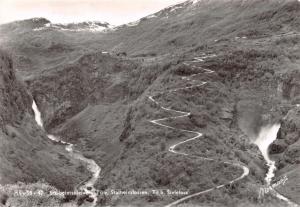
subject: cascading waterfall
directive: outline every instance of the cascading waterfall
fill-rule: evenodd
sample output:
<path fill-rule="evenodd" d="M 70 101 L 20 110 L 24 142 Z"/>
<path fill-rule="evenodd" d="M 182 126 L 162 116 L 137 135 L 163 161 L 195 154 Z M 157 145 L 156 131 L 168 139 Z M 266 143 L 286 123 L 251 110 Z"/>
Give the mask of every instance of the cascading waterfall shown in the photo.
<path fill-rule="evenodd" d="M 279 199 L 284 201 L 287 202 L 288 206 L 294 207 L 298 207 L 298 205 L 279 193 L 272 187 L 271 182 L 273 178 L 275 175 L 276 166 L 274 161 L 270 159 L 268 151 L 270 145 L 276 140 L 277 136 L 277 134 L 281 126 L 278 122 L 277 124 L 272 125 L 268 125 L 261 128 L 260 132 L 257 138 L 254 142 L 259 148 L 269 168 L 267 173 L 265 179 L 267 185 L 275 196 Z"/>
<path fill-rule="evenodd" d="M 272 179 L 275 175 L 274 173 L 276 169 L 275 162 L 270 159 L 269 156 L 268 150 L 270 145 L 276 140 L 277 136 L 277 134 L 280 128 L 280 124 L 276 124 L 272 125 L 263 126 L 257 138 L 254 142 L 259 148 L 266 162 L 269 167 L 268 171 L 265 178 L 266 183 L 269 185 L 271 184 Z"/>
<path fill-rule="evenodd" d="M 74 145 L 70 143 L 62 141 L 59 137 L 49 134 L 48 133 L 48 138 L 53 141 L 59 143 L 66 145 L 65 149 L 70 153 L 70 155 L 76 159 L 83 161 L 87 165 L 87 169 L 92 173 L 92 177 L 82 185 L 79 187 L 79 191 L 80 190 L 91 196 L 93 199 L 91 206 L 92 207 L 96 206 L 98 196 L 98 192 L 97 191 L 94 187 L 94 185 L 99 177 L 100 175 L 101 169 L 94 160 L 90 159 L 88 159 L 78 152 L 73 149 Z M 36 103 L 33 99 L 32 107 L 35 116 L 35 120 L 40 127 L 44 130 L 43 121 L 41 117 L 41 113 L 38 108 Z"/>
<path fill-rule="evenodd" d="M 40 127 L 44 129 L 42 120 L 40 111 L 39 111 L 35 101 L 33 101 L 32 108 L 34 112 L 35 118 L 35 120 Z"/>

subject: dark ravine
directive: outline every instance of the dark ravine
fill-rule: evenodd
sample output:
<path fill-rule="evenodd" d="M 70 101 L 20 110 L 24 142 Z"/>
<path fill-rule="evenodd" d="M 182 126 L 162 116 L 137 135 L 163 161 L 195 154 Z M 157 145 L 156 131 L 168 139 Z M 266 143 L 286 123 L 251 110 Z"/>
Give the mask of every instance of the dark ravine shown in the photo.
<path fill-rule="evenodd" d="M 15 66 L 11 57 L 7 52 L 0 51 L 0 132 L 1 136 L 0 149 L 0 155 L 1 165 L 0 170 L 1 184 L 14 184 L 19 181 L 25 183 L 35 183 L 40 181 L 44 181 L 56 187 L 60 190 L 71 190 L 71 188 L 87 178 L 87 171 L 83 167 L 81 163 L 72 159 L 62 146 L 56 145 L 50 142 L 47 138 L 45 134 L 37 124 L 34 119 L 34 114 L 32 108 L 32 98 L 31 94 L 26 88 L 19 75 L 15 73 Z M 68 165 L 68 169 L 64 168 Z"/>
<path fill-rule="evenodd" d="M 96 182 L 100 175 L 101 169 L 96 163 L 93 159 L 88 159 L 82 155 L 79 151 L 74 150 L 74 145 L 70 143 L 66 142 L 62 140 L 56 136 L 48 134 L 48 138 L 54 142 L 59 143 L 66 145 L 65 149 L 69 152 L 72 157 L 81 161 L 86 164 L 88 170 L 92 173 L 92 177 L 87 181 L 85 182 L 76 189 L 74 190 L 79 190 L 84 192 L 88 195 L 90 195 L 93 200 L 91 205 L 89 206 L 93 207 L 96 206 L 98 198 L 98 193 L 94 186 Z M 33 101 L 32 108 L 35 114 L 35 119 L 38 125 L 44 130 L 43 122 L 41 117 L 41 113 L 38 108 L 35 101 Z"/>

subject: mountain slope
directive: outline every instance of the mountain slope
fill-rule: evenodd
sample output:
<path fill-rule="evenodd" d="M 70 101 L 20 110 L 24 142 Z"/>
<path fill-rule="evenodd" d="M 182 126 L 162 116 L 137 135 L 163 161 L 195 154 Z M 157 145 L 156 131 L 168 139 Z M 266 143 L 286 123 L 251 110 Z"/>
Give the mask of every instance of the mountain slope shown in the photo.
<path fill-rule="evenodd" d="M 86 172 L 81 170 L 82 167 L 80 163 L 76 162 L 67 154 L 62 146 L 56 146 L 51 143 L 43 131 L 39 128 L 35 122 L 32 109 L 31 110 L 32 99 L 25 87 L 16 77 L 13 68 L 11 59 L 7 57 L 7 55 L 1 51 L 1 56 L 0 60 L 1 66 L 0 76 L 1 96 L 0 102 L 1 112 L 0 118 L 1 148 L 0 153 L 1 165 L 0 170 L 1 184 L 13 184 L 19 181 L 27 183 L 43 180 L 58 187 L 60 189 L 70 190 L 77 184 L 83 180 Z"/>
<path fill-rule="evenodd" d="M 299 2 L 294 0 L 284 1 L 276 1 L 272 0 L 266 1 L 245 1 L 235 0 L 231 1 L 207 0 L 197 2 L 187 1 L 182 3 L 155 13 L 149 17 L 143 18 L 134 26 L 124 26 L 111 35 L 106 37 L 110 43 L 112 40 L 114 45 L 109 45 L 114 49 L 134 55 L 150 54 L 179 53 L 186 50 L 191 50 L 209 46 L 217 40 L 224 40 L 228 43 L 231 38 L 247 36 L 249 38 L 255 38 L 263 36 L 288 31 L 299 30 Z"/>
<path fill-rule="evenodd" d="M 95 160 L 102 168 L 101 177 L 98 181 L 97 188 L 103 190 L 119 189 L 150 190 L 154 189 L 189 190 L 189 194 L 216 187 L 240 176 L 240 170 L 229 165 L 222 165 L 223 161 L 242 163 L 251 169 L 247 178 L 187 201 L 187 205 L 224 206 L 285 206 L 286 202 L 281 202 L 269 194 L 259 198 L 259 188 L 264 187 L 264 176 L 268 169 L 258 149 L 252 143 L 264 124 L 270 124 L 280 121 L 282 125 L 282 135 L 271 148 L 272 156 L 278 167 L 276 180 L 287 174 L 289 181 L 288 185 L 278 187 L 281 193 L 297 202 L 298 189 L 292 183 L 298 179 L 297 169 L 299 157 L 297 149 L 298 123 L 296 114 L 299 101 L 299 93 L 298 74 L 300 61 L 299 16 L 300 3 L 296 1 L 243 1 L 235 0 L 231 1 L 204 0 L 200 1 L 189 1 L 165 9 L 134 23 L 115 28 L 107 33 L 77 32 L 58 30 L 52 28 L 37 31 L 28 26 L 27 32 L 16 29 L 12 31 L 2 31 L 5 47 L 12 52 L 19 73 L 26 82 L 26 86 L 36 99 L 44 118 L 47 130 L 73 143 L 86 156 Z M 100 195 L 99 206 L 105 205 L 158 206 L 170 203 L 182 197 L 182 195 L 163 196 L 150 194 L 145 196 Z M 149 121 L 179 115 L 162 109 L 150 100 L 148 96 L 154 96 L 161 106 L 175 110 L 191 112 L 189 116 L 176 119 L 167 119 L 162 123 L 175 128 L 203 132 L 203 137 L 180 147 L 180 151 L 194 155 L 189 158 L 168 152 L 168 148 L 176 143 L 191 138 L 190 134 L 154 125 Z M 188 90 L 179 90 L 173 93 L 166 92 L 187 86 Z M 198 158 L 199 156 L 213 159 L 212 163 Z"/>

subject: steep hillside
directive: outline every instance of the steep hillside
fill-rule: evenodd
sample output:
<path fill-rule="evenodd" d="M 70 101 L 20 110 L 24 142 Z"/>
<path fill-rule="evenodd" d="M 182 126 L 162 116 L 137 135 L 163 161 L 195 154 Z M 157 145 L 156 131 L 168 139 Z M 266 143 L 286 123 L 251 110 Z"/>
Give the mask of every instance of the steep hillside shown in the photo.
<path fill-rule="evenodd" d="M 98 28 L 96 27 L 103 27 L 107 28 L 108 24 L 94 22 L 90 22 L 78 24 L 67 24 L 69 25 L 52 24 L 49 20 L 42 18 L 35 18 L 11 23 L 0 26 L 0 42 L 2 47 L 11 52 L 14 59 L 14 64 L 17 71 L 24 76 L 30 75 L 34 72 L 54 68 L 58 66 L 62 66 L 66 64 L 70 64 L 84 54 L 95 51 L 101 51 L 102 46 L 100 40 L 105 33 L 94 32 L 90 31 Z"/>
<path fill-rule="evenodd" d="M 146 17 L 137 22 L 121 26 L 102 33 L 83 31 L 68 31 L 45 25 L 50 23 L 42 18 L 36 26 L 22 22 L 1 26 L 1 42 L 12 54 L 19 73 L 41 110 L 46 130 L 71 143 L 87 157 L 95 160 L 102 170 L 96 186 L 100 191 L 121 190 L 154 190 L 188 191 L 188 195 L 212 189 L 185 202 L 189 205 L 220 206 L 284 206 L 288 203 L 279 200 L 269 193 L 261 197 L 259 191 L 264 185 L 264 178 L 268 168 L 258 149 L 253 143 L 263 125 L 280 122 L 282 127 L 277 139 L 271 147 L 270 151 L 278 169 L 274 183 L 284 176 L 288 178 L 287 184 L 276 188 L 283 195 L 299 203 L 299 189 L 295 184 L 299 179 L 298 169 L 299 160 L 298 145 L 299 125 L 297 115 L 299 106 L 300 22 L 300 2 L 292 0 L 242 1 L 201 0 L 185 2 L 168 8 Z M 170 195 L 151 193 L 143 196 L 99 195 L 98 205 L 162 206 L 184 197 L 175 193 Z M 192 137 L 193 131 L 204 135 L 179 145 L 177 155 L 170 147 Z M 249 167 L 249 174 L 241 180 L 237 180 L 244 172 L 240 165 Z M 159 124 L 152 120 L 160 120 Z"/>
<path fill-rule="evenodd" d="M 111 35 L 105 37 L 111 47 L 112 51 L 123 52 L 137 56 L 154 55 L 169 53 L 181 53 L 187 50 L 199 49 L 209 47 L 216 42 L 220 42 L 228 44 L 236 37 L 245 37 L 253 39 L 265 36 L 289 32 L 293 32 L 299 30 L 299 2 L 295 0 L 281 1 L 270 0 L 266 1 L 246 1 L 234 0 L 230 1 L 210 0 L 203 0 L 201 1 L 188 1 L 165 9 L 142 19 L 134 24 L 122 26 Z"/>
<path fill-rule="evenodd" d="M 76 148 L 82 150 L 85 156 L 90 157 L 96 160 L 100 166 L 105 166 L 112 163 L 111 159 L 117 160 L 123 146 L 119 137 L 125 136 L 127 126 L 132 105 L 140 96 L 153 82 L 163 70 L 168 67 L 168 62 L 161 65 L 153 65 L 146 67 L 142 67 L 140 63 L 127 59 L 122 59 L 105 54 L 99 53 L 93 53 L 84 55 L 72 64 L 46 71 L 36 76 L 32 76 L 25 81 L 38 104 L 41 110 L 46 129 L 50 132 L 60 136 L 67 141 L 76 144 Z"/>
<path fill-rule="evenodd" d="M 50 142 L 46 136 L 45 132 L 40 129 L 35 122 L 32 109 L 31 110 L 32 99 L 25 87 L 16 76 L 13 67 L 11 59 L 5 53 L 1 51 L 0 66 L 0 85 L 1 89 L 0 108 L 0 132 L 1 136 L 0 155 L 0 176 L 2 185 L 11 184 L 18 182 L 30 183 L 42 180 L 54 185 L 60 189 L 71 190 L 80 182 L 87 178 L 88 174 L 80 163 L 74 161 L 65 151 L 63 146 L 57 146 Z"/>

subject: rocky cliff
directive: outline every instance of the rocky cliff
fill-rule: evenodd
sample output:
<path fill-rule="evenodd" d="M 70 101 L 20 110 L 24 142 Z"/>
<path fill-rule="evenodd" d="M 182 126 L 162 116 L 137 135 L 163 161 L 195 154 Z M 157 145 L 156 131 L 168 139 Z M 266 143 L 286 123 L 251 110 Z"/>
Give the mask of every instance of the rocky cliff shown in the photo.
<path fill-rule="evenodd" d="M 63 146 L 57 146 L 50 142 L 43 130 L 39 128 L 35 122 L 33 112 L 31 108 L 32 102 L 32 97 L 26 89 L 24 85 L 15 74 L 13 67 L 12 61 L 5 53 L 1 51 L 0 62 L 0 132 L 1 136 L 0 149 L 0 172 L 1 184 L 12 184 L 19 181 L 27 183 L 35 182 L 39 180 L 44 180 L 49 183 L 54 185 L 61 189 L 73 189 L 74 186 L 87 177 L 80 163 L 74 161 L 65 151 Z"/>

